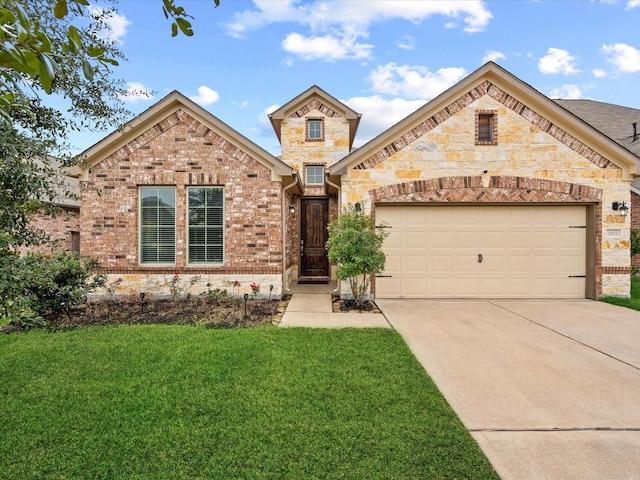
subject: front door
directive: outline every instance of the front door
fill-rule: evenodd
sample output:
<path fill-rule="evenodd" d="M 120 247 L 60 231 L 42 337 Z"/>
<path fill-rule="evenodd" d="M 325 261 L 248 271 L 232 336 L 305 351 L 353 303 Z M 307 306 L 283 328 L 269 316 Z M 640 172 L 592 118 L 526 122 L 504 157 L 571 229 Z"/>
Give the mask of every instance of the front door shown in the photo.
<path fill-rule="evenodd" d="M 328 220 L 328 199 L 303 199 L 301 201 L 301 225 L 300 264 L 300 282 L 327 282 L 329 279 L 329 265 L 326 248 L 325 246 L 328 238 L 327 228 Z"/>

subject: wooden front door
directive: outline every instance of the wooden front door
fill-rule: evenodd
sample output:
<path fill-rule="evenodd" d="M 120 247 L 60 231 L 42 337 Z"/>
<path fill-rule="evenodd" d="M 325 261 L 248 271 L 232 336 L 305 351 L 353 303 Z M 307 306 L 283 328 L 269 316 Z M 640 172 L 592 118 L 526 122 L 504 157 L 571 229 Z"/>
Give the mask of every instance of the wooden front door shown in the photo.
<path fill-rule="evenodd" d="M 329 280 L 329 265 L 326 248 L 326 244 L 328 237 L 327 229 L 328 219 L 328 199 L 303 199 L 301 201 L 301 233 L 300 256 L 300 282 L 325 282 Z"/>

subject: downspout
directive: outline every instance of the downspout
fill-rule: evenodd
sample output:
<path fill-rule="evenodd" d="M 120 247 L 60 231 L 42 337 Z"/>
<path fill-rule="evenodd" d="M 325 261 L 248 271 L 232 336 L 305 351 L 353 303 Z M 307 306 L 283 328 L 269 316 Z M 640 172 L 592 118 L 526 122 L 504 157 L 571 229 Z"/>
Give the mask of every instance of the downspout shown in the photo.
<path fill-rule="evenodd" d="M 337 197 L 338 201 L 337 203 L 338 211 L 338 215 L 340 215 L 341 211 L 341 187 L 335 183 L 331 182 L 330 178 L 329 173 L 326 173 L 325 178 L 326 183 L 331 186 L 337 189 Z M 340 283 L 341 283 L 338 279 L 336 283 L 336 289 L 332 292 L 336 295 L 340 293 Z"/>
<path fill-rule="evenodd" d="M 286 244 L 287 239 L 286 235 L 287 217 L 289 210 L 286 204 L 286 192 L 293 187 L 297 186 L 299 182 L 298 173 L 294 170 L 292 174 L 293 182 L 282 190 L 282 204 L 281 208 L 282 214 L 282 250 L 283 254 L 282 263 L 282 288 L 283 292 L 290 293 L 290 288 L 287 277 L 287 267 Z"/>

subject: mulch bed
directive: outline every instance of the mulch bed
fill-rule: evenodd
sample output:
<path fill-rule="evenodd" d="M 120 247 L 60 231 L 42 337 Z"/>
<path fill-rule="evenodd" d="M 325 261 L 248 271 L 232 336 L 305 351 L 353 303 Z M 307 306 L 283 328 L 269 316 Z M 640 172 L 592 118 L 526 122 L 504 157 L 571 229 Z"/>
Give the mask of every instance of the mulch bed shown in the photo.
<path fill-rule="evenodd" d="M 337 296 L 332 296 L 332 309 L 334 313 L 381 313 L 381 312 L 375 303 L 371 301 L 364 301 L 362 305 L 359 305 L 355 300 L 349 299 L 342 300 Z"/>
<path fill-rule="evenodd" d="M 67 312 L 57 312 L 48 314 L 43 317 L 43 327 L 50 330 L 66 330 L 85 326 L 170 324 L 191 325 L 203 325 L 208 328 L 224 328 L 253 327 L 277 323 L 285 310 L 288 298 L 282 300 L 250 299 L 246 304 L 246 315 L 244 300 L 236 298 L 226 298 L 220 301 L 205 298 L 157 299 L 145 300 L 143 304 L 139 297 L 134 295 L 117 300 L 106 300 L 91 302 L 71 309 Z M 11 325 L 0 326 L 0 333 L 10 333 L 34 327 L 38 325 L 19 326 Z"/>

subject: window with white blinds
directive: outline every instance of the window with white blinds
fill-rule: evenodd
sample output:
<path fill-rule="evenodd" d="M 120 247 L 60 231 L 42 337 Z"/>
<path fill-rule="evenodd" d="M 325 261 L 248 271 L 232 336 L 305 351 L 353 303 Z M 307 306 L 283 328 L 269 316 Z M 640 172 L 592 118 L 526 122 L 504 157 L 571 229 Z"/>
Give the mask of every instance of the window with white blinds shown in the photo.
<path fill-rule="evenodd" d="M 188 191 L 188 263 L 222 263 L 224 250 L 223 237 L 224 209 L 224 196 L 222 187 L 190 187 Z"/>
<path fill-rule="evenodd" d="M 141 187 L 139 192 L 140 206 L 140 264 L 175 264 L 175 236 L 176 231 L 175 222 L 175 187 Z"/>

